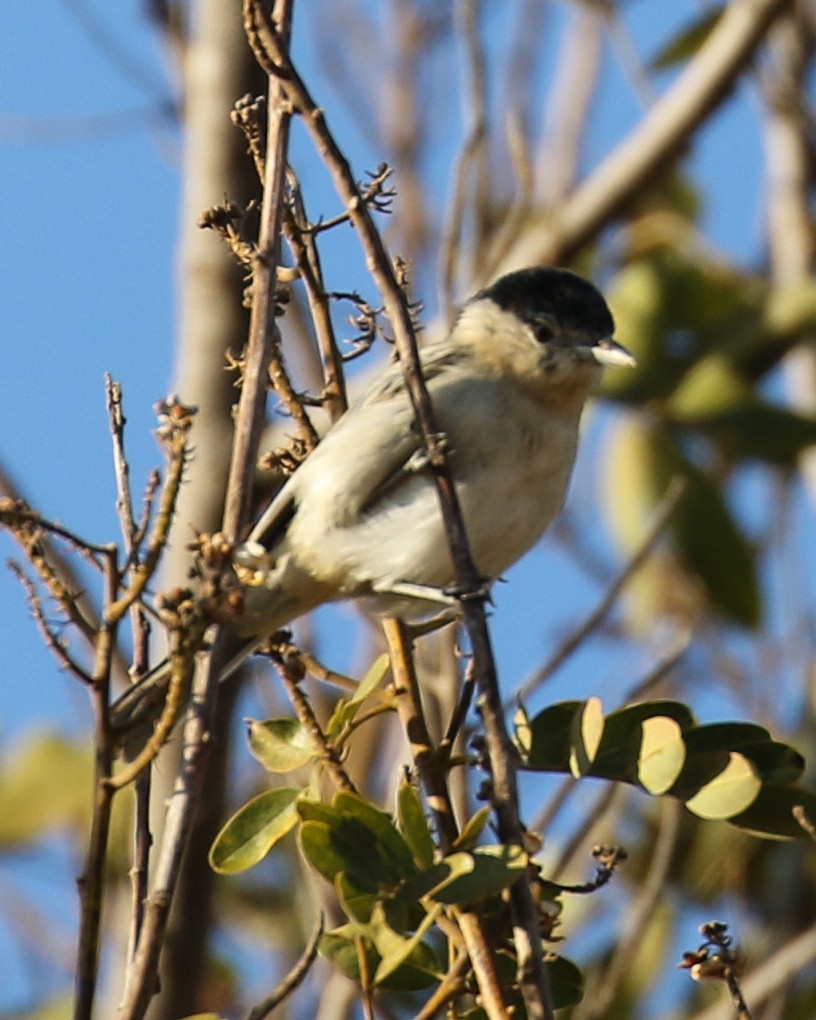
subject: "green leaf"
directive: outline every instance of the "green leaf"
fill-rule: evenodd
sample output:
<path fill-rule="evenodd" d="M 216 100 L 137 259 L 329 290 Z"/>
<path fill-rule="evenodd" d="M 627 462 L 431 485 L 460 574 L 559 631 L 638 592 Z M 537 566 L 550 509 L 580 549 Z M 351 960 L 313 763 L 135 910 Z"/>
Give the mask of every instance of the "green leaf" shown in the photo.
<path fill-rule="evenodd" d="M 248 737 L 250 750 L 254 757 L 271 773 L 285 773 L 305 765 L 317 758 L 319 753 L 306 729 L 296 720 L 289 718 L 263 721 L 248 720 Z"/>
<path fill-rule="evenodd" d="M 674 784 L 682 770 L 686 757 L 686 747 L 681 726 L 673 719 L 666 716 L 657 716 L 645 720 L 642 724 L 642 738 L 638 761 L 638 778 L 645 790 L 651 794 L 658 795 L 666 793 Z"/>
<path fill-rule="evenodd" d="M 529 723 L 529 748 L 524 765 L 531 770 L 564 772 L 568 770 L 572 751 L 570 735 L 573 719 L 583 712 L 584 701 L 565 701 L 549 706 L 537 714 Z"/>
<path fill-rule="evenodd" d="M 333 712 L 326 726 L 326 734 L 330 740 L 335 740 L 353 720 L 361 708 L 363 703 L 379 686 L 390 668 L 390 661 L 388 655 L 384 653 L 376 659 L 358 685 L 357 689 L 352 697 L 348 699 L 340 699 Z"/>
<path fill-rule="evenodd" d="M 797 781 L 802 775 L 805 769 L 805 759 L 798 751 L 786 744 L 771 740 L 741 745 L 740 752 L 751 761 L 764 784 L 789 785 Z"/>
<path fill-rule="evenodd" d="M 694 725 L 695 720 L 688 707 L 678 702 L 661 699 L 653 701 L 636 703 L 610 713 L 606 718 L 603 735 L 591 772 L 593 776 L 618 779 L 634 783 L 640 782 L 639 765 L 643 750 L 643 725 L 650 719 L 666 718 L 673 721 L 682 731 Z"/>
<path fill-rule="evenodd" d="M 691 727 L 686 734 L 686 741 L 691 753 L 738 750 L 759 742 L 770 740 L 770 733 L 762 726 L 752 723 L 728 721 Z"/>
<path fill-rule="evenodd" d="M 583 705 L 580 711 L 575 713 L 570 724 L 570 745 L 569 765 L 572 774 L 576 779 L 589 773 L 601 742 L 604 728 L 604 719 L 601 699 L 591 696 Z"/>
<path fill-rule="evenodd" d="M 410 781 L 404 778 L 400 785 L 397 797 L 399 825 L 404 837 L 420 867 L 427 868 L 434 862 L 435 846 L 419 793 Z"/>
<path fill-rule="evenodd" d="M 731 752 L 728 757 L 728 765 L 692 797 L 686 800 L 686 807 L 700 817 L 708 819 L 727 819 L 746 811 L 756 799 L 761 789 L 761 781 L 749 760 L 737 752 Z"/>
<path fill-rule="evenodd" d="M 407 938 L 397 933 L 386 921 L 381 907 L 376 910 L 370 926 L 373 941 L 381 959 L 374 976 L 374 985 L 382 986 L 406 964 L 411 964 L 415 967 L 427 972 L 438 980 L 443 976 L 442 969 L 432 949 L 422 942 L 425 935 L 431 930 L 443 908 L 440 903 L 427 913 L 414 933 Z"/>
<path fill-rule="evenodd" d="M 706 41 L 719 19 L 723 11 L 722 6 L 704 12 L 688 26 L 672 37 L 666 45 L 662 47 L 649 63 L 651 70 L 662 70 L 693 57 Z"/>
<path fill-rule="evenodd" d="M 713 602 L 726 616 L 748 628 L 757 628 L 761 615 L 761 598 L 752 549 L 738 528 L 719 488 L 675 449 L 673 453 L 673 473 L 679 472 L 686 478 L 686 491 L 671 525 L 681 558 L 703 581 Z"/>
<path fill-rule="evenodd" d="M 576 1004 L 583 998 L 584 990 L 584 979 L 581 970 L 570 960 L 561 956 L 557 956 L 553 959 L 548 959 L 546 963 L 554 1009 L 561 1009 Z"/>
<path fill-rule="evenodd" d="M 482 833 L 492 813 L 492 807 L 485 806 L 474 813 L 466 822 L 452 846 L 453 850 L 469 850 L 474 847 Z"/>
<path fill-rule="evenodd" d="M 209 852 L 209 864 L 217 872 L 223 874 L 234 874 L 248 869 L 264 858 L 275 844 L 298 823 L 298 815 L 295 802 L 301 792 L 300 788 L 285 788 L 262 793 L 251 800 L 232 816 L 215 838 Z"/>
<path fill-rule="evenodd" d="M 740 406 L 692 419 L 687 422 L 712 438 L 733 460 L 759 460 L 783 467 L 794 467 L 801 454 L 816 443 L 816 419 L 758 401 L 751 401 Z"/>
<path fill-rule="evenodd" d="M 362 890 L 352 883 L 345 872 L 340 871 L 336 875 L 334 883 L 339 903 L 349 918 L 362 923 L 369 922 L 374 909 L 380 901 L 379 893 L 375 892 Z"/>
<path fill-rule="evenodd" d="M 336 795 L 331 806 L 304 800 L 298 801 L 298 810 L 303 820 L 300 831 L 301 845 L 305 856 L 316 870 L 332 883 L 340 872 L 345 872 L 350 882 L 362 892 L 370 893 L 392 889 L 404 879 L 418 872 L 410 848 L 395 826 L 391 818 L 356 794 L 341 792 Z"/>
<path fill-rule="evenodd" d="M 0 847 L 13 849 L 59 828 L 71 827 L 83 832 L 88 824 L 90 801 L 88 792 L 93 781 L 93 758 L 90 744 L 70 742 L 52 733 L 42 732 L 27 732 L 21 745 L 5 755 L 0 768 Z"/>
<path fill-rule="evenodd" d="M 439 903 L 454 905 L 469 905 L 481 902 L 497 894 L 517 881 L 526 869 L 529 859 L 527 854 L 520 846 L 489 845 L 477 847 L 471 852 L 464 851 L 451 854 L 406 883 L 399 895 L 411 899 L 426 897 Z"/>
<path fill-rule="evenodd" d="M 371 846 L 369 835 L 363 827 L 344 821 L 336 825 L 313 821 L 304 821 L 301 825 L 299 834 L 302 851 L 309 863 L 329 882 L 334 883 L 340 873 L 347 872 L 350 882 L 363 893 L 377 894 L 382 886 L 388 885 L 388 873 L 375 848 Z"/>
<path fill-rule="evenodd" d="M 333 806 L 346 818 L 364 826 L 372 836 L 382 858 L 386 863 L 389 870 L 399 879 L 408 877 L 417 873 L 417 868 L 411 848 L 397 828 L 391 816 L 377 808 L 359 794 L 342 791 L 336 794 L 333 800 Z"/>
<path fill-rule="evenodd" d="M 748 809 L 730 818 L 729 822 L 756 835 L 768 838 L 789 839 L 801 839 L 805 832 L 791 813 L 795 807 L 802 808 L 811 823 L 816 824 L 816 796 L 810 792 L 789 787 L 769 784 L 763 787 Z"/>
<path fill-rule="evenodd" d="M 321 954 L 332 960 L 347 977 L 354 981 L 360 981 L 358 939 L 361 944 L 365 955 L 369 974 L 376 973 L 380 964 L 381 956 L 373 942 L 371 925 L 348 924 L 325 933 L 320 942 L 319 949 Z M 406 960 L 393 972 L 383 979 L 381 987 L 397 991 L 412 991 L 424 989 L 438 982 L 440 971 L 439 961 L 431 948 L 422 941 L 413 947 Z"/>
<path fill-rule="evenodd" d="M 357 924 L 347 924 L 328 932 L 321 937 L 318 948 L 321 955 L 330 960 L 352 981 L 359 982 L 361 974 L 357 938 L 360 938 L 366 961 L 366 967 L 369 974 L 374 972 L 379 963 L 379 957 L 372 943 L 364 938 L 365 926 Z"/>

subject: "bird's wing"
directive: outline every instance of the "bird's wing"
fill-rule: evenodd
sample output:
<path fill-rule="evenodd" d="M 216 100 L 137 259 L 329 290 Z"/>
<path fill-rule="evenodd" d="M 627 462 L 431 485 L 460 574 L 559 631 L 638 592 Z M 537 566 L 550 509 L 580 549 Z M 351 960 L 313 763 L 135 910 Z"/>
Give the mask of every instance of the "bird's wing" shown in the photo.
<path fill-rule="evenodd" d="M 253 527 L 246 542 L 259 542 L 269 549 L 274 544 L 278 537 L 283 534 L 296 509 L 295 497 L 291 477 L 283 486 L 264 511 Z"/>
<path fill-rule="evenodd" d="M 253 528 L 248 540 L 259 542 L 269 550 L 284 533 L 300 502 L 320 502 L 337 528 L 353 524 L 379 498 L 407 476 L 414 475 L 425 467 L 422 441 L 414 420 L 414 413 L 405 388 L 402 367 L 395 362 L 380 373 L 358 400 L 333 427 L 272 501 Z M 423 374 L 433 393 L 444 372 L 455 363 L 455 356 L 448 344 L 433 344 L 422 351 Z"/>

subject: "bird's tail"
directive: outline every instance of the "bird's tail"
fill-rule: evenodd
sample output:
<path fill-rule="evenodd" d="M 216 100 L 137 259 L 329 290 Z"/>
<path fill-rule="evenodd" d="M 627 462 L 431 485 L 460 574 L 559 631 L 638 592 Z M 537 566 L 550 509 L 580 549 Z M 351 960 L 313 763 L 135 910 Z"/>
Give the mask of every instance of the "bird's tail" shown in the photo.
<path fill-rule="evenodd" d="M 171 679 L 170 659 L 165 658 L 121 694 L 111 705 L 110 724 L 114 733 L 123 734 L 146 723 L 155 721 L 162 711 Z M 224 682 L 235 673 L 266 639 L 262 636 L 248 639 L 235 639 L 224 651 L 224 664 L 218 668 L 218 683 Z M 190 670 L 194 669 L 194 663 L 190 663 Z"/>

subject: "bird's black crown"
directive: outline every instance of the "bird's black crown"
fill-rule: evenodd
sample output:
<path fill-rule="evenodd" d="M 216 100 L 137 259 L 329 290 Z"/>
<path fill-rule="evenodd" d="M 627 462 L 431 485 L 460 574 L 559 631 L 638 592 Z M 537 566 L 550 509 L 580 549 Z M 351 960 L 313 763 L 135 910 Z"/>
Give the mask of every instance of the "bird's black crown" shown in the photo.
<path fill-rule="evenodd" d="M 605 300 L 596 288 L 582 277 L 568 270 L 554 267 L 534 267 L 507 274 L 475 296 L 490 299 L 504 311 L 511 312 L 530 325 L 542 341 L 549 339 L 553 323 L 568 332 L 582 332 L 596 338 L 612 337 L 614 330 L 614 321 Z"/>

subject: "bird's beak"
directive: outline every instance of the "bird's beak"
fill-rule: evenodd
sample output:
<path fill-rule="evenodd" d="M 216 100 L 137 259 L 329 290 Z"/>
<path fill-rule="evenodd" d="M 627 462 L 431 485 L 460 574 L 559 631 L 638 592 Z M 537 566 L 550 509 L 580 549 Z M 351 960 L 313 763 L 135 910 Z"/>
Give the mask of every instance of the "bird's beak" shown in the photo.
<path fill-rule="evenodd" d="M 624 347 L 611 338 L 604 338 L 598 342 L 591 348 L 591 352 L 596 361 L 605 367 L 635 367 L 637 363 L 635 357 Z"/>

